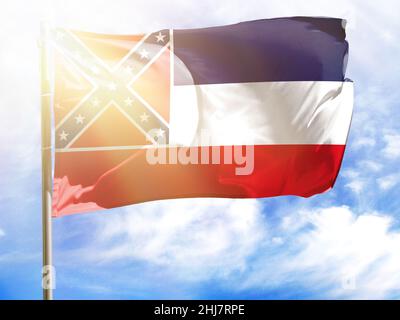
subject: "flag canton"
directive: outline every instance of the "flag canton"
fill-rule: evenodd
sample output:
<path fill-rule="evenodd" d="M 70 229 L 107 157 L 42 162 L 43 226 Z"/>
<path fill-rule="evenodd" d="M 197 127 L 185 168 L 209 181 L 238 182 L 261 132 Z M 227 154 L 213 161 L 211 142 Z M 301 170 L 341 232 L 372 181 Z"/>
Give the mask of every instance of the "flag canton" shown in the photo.
<path fill-rule="evenodd" d="M 57 57 L 55 67 L 55 89 L 54 110 L 56 126 L 55 135 L 56 149 L 67 149 L 79 146 L 95 147 L 110 146 L 119 147 L 118 137 L 112 138 L 116 132 L 141 136 L 141 138 L 131 140 L 127 136 L 122 140 L 130 144 L 168 144 L 169 138 L 168 113 L 169 112 L 170 34 L 168 29 L 140 36 L 112 36 L 78 32 L 62 29 L 56 29 L 53 35 L 55 51 Z M 103 121 L 107 114 L 108 119 Z"/>

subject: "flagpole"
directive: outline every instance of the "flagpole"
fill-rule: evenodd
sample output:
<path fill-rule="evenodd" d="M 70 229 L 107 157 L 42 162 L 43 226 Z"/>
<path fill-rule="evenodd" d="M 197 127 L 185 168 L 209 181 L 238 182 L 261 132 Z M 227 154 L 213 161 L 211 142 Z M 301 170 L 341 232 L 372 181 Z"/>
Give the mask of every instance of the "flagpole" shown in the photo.
<path fill-rule="evenodd" d="M 41 145 L 42 167 L 42 230 L 43 252 L 42 286 L 43 290 L 43 300 L 53 300 L 54 270 L 52 263 L 52 225 L 51 210 L 52 188 L 52 167 L 51 144 L 51 93 L 48 60 L 48 51 L 49 27 L 47 23 L 41 22 L 40 53 L 41 94 Z"/>

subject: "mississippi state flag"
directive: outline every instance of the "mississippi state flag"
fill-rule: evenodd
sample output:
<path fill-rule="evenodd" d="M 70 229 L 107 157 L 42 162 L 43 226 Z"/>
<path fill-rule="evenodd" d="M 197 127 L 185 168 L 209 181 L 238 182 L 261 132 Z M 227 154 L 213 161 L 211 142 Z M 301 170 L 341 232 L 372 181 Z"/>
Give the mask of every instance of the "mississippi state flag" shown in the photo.
<path fill-rule="evenodd" d="M 228 26 L 180 30 L 162 30 L 142 35 L 107 35 L 60 29 L 53 30 L 54 89 L 55 157 L 53 200 L 53 213 L 55 217 L 161 199 L 199 197 L 251 198 L 293 195 L 307 197 L 324 192 L 333 187 L 341 165 L 352 114 L 353 102 L 353 83 L 344 78 L 348 52 L 343 19 L 294 17 L 245 22 Z"/>

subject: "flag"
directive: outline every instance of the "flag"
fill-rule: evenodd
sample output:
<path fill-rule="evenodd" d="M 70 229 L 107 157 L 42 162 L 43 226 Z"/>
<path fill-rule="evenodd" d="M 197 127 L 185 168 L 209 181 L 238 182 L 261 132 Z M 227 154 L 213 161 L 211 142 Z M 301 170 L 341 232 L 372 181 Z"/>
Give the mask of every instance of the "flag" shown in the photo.
<path fill-rule="evenodd" d="M 160 199 L 200 197 L 253 198 L 292 195 L 307 197 L 324 192 L 333 187 L 341 165 L 351 120 L 353 104 L 353 83 L 345 78 L 348 49 L 345 33 L 345 20 L 333 18 L 294 17 L 252 21 L 225 26 L 196 29 L 174 30 L 167 29 L 140 35 L 107 35 L 57 28 L 52 33 L 54 72 L 54 93 L 53 97 L 55 157 L 53 188 L 53 217 L 92 211 Z"/>

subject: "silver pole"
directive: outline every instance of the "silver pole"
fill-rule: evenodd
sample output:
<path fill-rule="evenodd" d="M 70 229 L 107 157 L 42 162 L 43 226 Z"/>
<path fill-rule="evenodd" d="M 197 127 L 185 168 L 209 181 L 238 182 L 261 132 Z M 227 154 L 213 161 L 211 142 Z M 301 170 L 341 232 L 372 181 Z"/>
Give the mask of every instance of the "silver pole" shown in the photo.
<path fill-rule="evenodd" d="M 43 250 L 43 261 L 42 278 L 43 300 L 53 300 L 53 295 L 54 276 L 52 261 L 52 225 L 51 210 L 52 188 L 52 168 L 51 145 L 51 94 L 49 73 L 48 60 L 48 50 L 49 28 L 46 23 L 41 23 L 40 54 L 41 92 L 41 140 L 42 172 L 42 216 Z"/>

